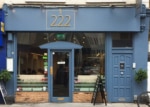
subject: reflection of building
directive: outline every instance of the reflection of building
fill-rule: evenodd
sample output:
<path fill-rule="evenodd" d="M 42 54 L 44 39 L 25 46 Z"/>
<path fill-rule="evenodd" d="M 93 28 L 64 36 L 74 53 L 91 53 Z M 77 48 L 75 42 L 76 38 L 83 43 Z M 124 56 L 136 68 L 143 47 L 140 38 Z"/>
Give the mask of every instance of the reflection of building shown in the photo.
<path fill-rule="evenodd" d="M 98 73 L 101 72 L 101 74 L 105 79 L 105 85 L 107 96 L 109 102 L 133 102 L 133 96 L 146 89 L 146 81 L 144 81 L 142 85 L 143 89 L 138 88 L 138 86 L 134 81 L 135 70 L 142 68 L 146 69 L 147 55 L 148 33 L 149 25 L 148 27 L 149 19 L 147 16 L 145 5 L 140 5 L 142 10 L 136 11 L 136 7 L 133 5 L 119 4 L 115 6 L 101 6 L 103 5 L 97 6 L 94 4 L 87 3 L 87 5 L 81 6 L 64 6 L 64 4 L 55 7 L 50 4 L 40 5 L 40 3 L 36 4 L 32 1 L 26 1 L 26 5 L 22 3 L 18 4 L 15 2 L 11 5 L 7 4 L 3 5 L 3 10 L 8 14 L 5 17 L 5 36 L 4 40 L 6 43 L 0 50 L 7 49 L 7 58 L 13 58 L 13 73 L 15 80 L 10 81 L 7 86 L 9 95 L 15 95 L 16 102 L 49 102 L 53 101 L 60 102 L 90 102 L 93 89 L 93 85 Z M 68 87 L 63 87 L 63 80 L 58 84 L 54 83 L 57 75 L 56 70 L 59 64 L 69 64 L 69 78 Z M 68 91 L 67 96 L 64 97 L 54 96 L 53 93 L 61 94 L 63 93 L 56 93 L 60 91 Z M 44 49 L 38 48 L 45 43 L 48 48 Z M 77 44 L 83 47 L 81 48 L 74 48 L 70 49 L 71 46 L 76 47 Z M 70 47 L 65 45 L 69 42 L 72 43 Z M 136 62 L 136 66 L 134 69 L 131 65 Z M 61 42 L 57 42 L 58 44 L 54 41 L 64 41 L 67 43 Z M 80 70 L 84 62 L 84 69 Z M 24 70 L 28 71 L 28 73 L 24 73 Z M 60 73 L 61 77 L 65 73 Z M 43 56 L 46 52 L 47 57 Z M 64 58 L 68 58 L 67 62 Z M 43 73 L 45 74 L 39 74 L 39 72 Z"/>

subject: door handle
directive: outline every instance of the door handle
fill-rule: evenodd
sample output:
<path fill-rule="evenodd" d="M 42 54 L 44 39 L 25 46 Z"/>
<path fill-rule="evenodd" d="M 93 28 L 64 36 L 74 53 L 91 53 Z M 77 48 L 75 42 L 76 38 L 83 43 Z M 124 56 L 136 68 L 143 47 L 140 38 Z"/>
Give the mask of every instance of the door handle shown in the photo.
<path fill-rule="evenodd" d="M 122 71 L 119 73 L 122 75 L 125 73 Z"/>
<path fill-rule="evenodd" d="M 50 75 L 53 75 L 53 67 L 51 65 L 50 70 Z"/>

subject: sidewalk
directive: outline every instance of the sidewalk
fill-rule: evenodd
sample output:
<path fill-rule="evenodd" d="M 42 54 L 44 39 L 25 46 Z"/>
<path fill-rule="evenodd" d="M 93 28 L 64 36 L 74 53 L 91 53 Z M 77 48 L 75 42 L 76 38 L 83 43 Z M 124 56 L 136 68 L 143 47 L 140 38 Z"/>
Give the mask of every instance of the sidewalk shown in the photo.
<path fill-rule="evenodd" d="M 40 103 L 36 104 L 26 103 L 22 103 L 24 104 L 19 104 L 5 105 L 0 105 L 0 107 L 133 107 L 137 107 L 137 104 L 131 103 L 108 103 L 107 106 L 104 105 L 106 104 L 102 103 L 97 103 L 94 105 L 91 103 Z M 146 107 L 148 106 L 143 106 Z"/>

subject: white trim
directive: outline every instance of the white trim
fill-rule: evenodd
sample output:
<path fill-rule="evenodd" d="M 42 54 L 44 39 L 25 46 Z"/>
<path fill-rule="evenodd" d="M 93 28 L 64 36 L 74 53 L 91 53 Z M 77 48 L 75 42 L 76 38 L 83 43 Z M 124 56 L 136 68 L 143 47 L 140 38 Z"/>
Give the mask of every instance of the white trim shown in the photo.
<path fill-rule="evenodd" d="M 65 2 L 67 0 L 25 0 L 25 2 L 47 2 L 45 3 L 50 2 Z"/>
<path fill-rule="evenodd" d="M 86 0 L 86 2 L 93 3 L 91 2 L 95 3 L 93 2 L 100 2 L 98 3 L 105 2 L 112 2 L 110 3 L 115 2 L 126 2 L 126 0 Z"/>

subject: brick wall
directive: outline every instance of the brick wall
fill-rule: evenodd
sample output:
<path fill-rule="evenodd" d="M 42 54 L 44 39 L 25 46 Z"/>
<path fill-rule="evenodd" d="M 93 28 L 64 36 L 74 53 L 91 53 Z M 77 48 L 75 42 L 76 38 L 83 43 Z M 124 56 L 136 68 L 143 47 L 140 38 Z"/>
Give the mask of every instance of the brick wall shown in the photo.
<path fill-rule="evenodd" d="M 49 102 L 48 92 L 16 92 L 15 101 L 17 103 L 38 103 L 42 102 L 45 103 Z M 73 102 L 76 103 L 81 103 L 79 102 L 84 103 L 90 103 L 92 98 L 93 92 L 74 92 L 73 97 Z M 96 102 L 102 102 L 101 96 L 100 93 L 98 93 Z"/>
<path fill-rule="evenodd" d="M 16 92 L 15 101 L 17 103 L 36 103 L 39 102 L 37 103 L 44 102 L 48 102 L 49 97 L 48 96 L 48 92 Z"/>
<path fill-rule="evenodd" d="M 75 92 L 73 96 L 73 102 L 80 103 L 81 102 L 86 103 L 90 103 L 92 98 L 93 92 Z M 98 93 L 96 102 L 102 102 L 101 96 L 100 93 Z"/>

